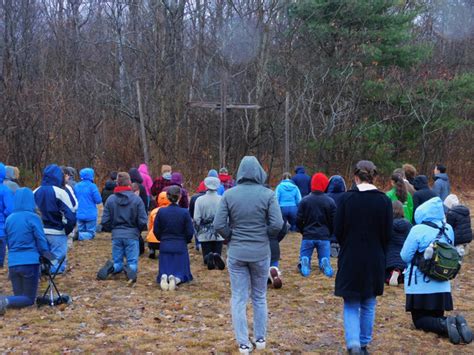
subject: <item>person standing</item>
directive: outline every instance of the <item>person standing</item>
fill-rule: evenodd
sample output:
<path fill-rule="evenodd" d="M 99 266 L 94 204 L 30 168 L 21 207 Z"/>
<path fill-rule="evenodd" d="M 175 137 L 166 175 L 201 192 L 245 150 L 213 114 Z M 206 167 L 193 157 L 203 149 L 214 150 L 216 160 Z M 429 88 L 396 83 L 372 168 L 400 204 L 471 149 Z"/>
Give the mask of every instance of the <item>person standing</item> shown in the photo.
<path fill-rule="evenodd" d="M 231 285 L 231 309 L 233 326 L 240 353 L 248 354 L 254 347 L 249 339 L 246 311 L 246 306 L 250 295 L 252 299 L 254 315 L 254 338 L 257 349 L 265 349 L 266 343 L 267 321 L 267 303 L 266 299 L 267 283 L 270 261 L 270 237 L 277 236 L 281 230 L 283 223 L 280 209 L 274 192 L 264 186 L 267 176 L 257 159 L 253 156 L 245 156 L 241 161 L 237 174 L 237 185 L 225 193 L 220 202 L 214 220 L 214 229 L 228 241 L 227 262 Z"/>
<path fill-rule="evenodd" d="M 225 191 L 226 191 L 231 188 L 234 187 L 235 183 L 232 177 L 232 175 L 230 175 L 227 168 L 226 167 L 222 167 L 219 171 L 219 175 L 218 176 L 223 186 Z"/>
<path fill-rule="evenodd" d="M 78 206 L 76 214 L 77 218 L 78 230 L 77 236 L 79 241 L 86 240 L 90 240 L 94 238 L 96 233 L 97 219 L 98 214 L 96 206 L 102 203 L 102 199 L 98 189 L 94 181 L 94 170 L 91 168 L 85 168 L 80 171 L 81 182 L 77 183 L 74 189 L 75 194 L 78 201 Z"/>
<path fill-rule="evenodd" d="M 158 197 L 158 196 L 164 189 L 165 188 L 171 185 L 171 183 L 172 167 L 169 165 L 162 165 L 161 169 L 161 173 L 162 175 L 155 179 L 152 186 L 150 191 L 152 195 L 153 196 Z"/>
<path fill-rule="evenodd" d="M 300 191 L 302 198 L 309 194 L 311 191 L 311 178 L 308 174 L 307 176 L 304 166 L 298 166 L 295 170 L 295 174 L 292 178 L 293 182 L 297 185 Z"/>
<path fill-rule="evenodd" d="M 143 185 L 145 188 L 147 195 L 147 196 L 151 196 L 151 188 L 153 184 L 153 181 L 149 173 L 149 170 L 147 165 L 143 163 L 142 165 L 141 163 L 138 169 L 142 177 L 143 181 Z"/>
<path fill-rule="evenodd" d="M 445 166 L 441 164 L 437 164 L 434 169 L 434 179 L 435 181 L 432 190 L 440 197 L 443 202 L 450 193 L 450 184 L 448 176 L 446 172 L 446 170 L 447 170 Z"/>
<path fill-rule="evenodd" d="M 338 262 L 338 268 L 335 285 L 335 295 L 344 299 L 344 324 L 346 345 L 350 353 L 356 353 L 365 352 L 372 339 L 372 333 L 375 317 L 376 297 L 383 294 L 385 277 L 386 250 L 392 229 L 392 204 L 389 198 L 373 184 L 377 175 L 376 166 L 370 161 L 362 161 L 357 162 L 354 174 L 354 178 L 357 188 L 349 191 L 344 195 L 336 211 L 335 226 L 335 235 L 341 247 Z"/>

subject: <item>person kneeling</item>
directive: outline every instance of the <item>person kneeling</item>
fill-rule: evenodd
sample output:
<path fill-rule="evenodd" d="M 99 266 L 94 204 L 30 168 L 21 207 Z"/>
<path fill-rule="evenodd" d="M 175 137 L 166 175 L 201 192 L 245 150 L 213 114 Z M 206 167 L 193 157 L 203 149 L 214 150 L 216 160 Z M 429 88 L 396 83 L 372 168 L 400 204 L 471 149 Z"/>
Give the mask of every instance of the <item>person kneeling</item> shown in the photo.
<path fill-rule="evenodd" d="M 119 172 L 117 179 L 117 186 L 114 190 L 114 194 L 107 199 L 104 209 L 102 219 L 102 230 L 106 232 L 112 232 L 112 255 L 113 261 L 109 260 L 106 263 L 99 271 L 97 275 L 97 279 L 104 280 L 112 273 L 118 273 L 125 271 L 127 277 L 130 283 L 135 283 L 137 278 L 139 250 L 139 240 L 140 232 L 147 229 L 147 216 L 144 203 L 140 198 L 134 194 L 131 188 L 131 180 L 129 174 L 125 172 Z M 125 256 L 127 263 L 124 267 L 123 260 Z"/>

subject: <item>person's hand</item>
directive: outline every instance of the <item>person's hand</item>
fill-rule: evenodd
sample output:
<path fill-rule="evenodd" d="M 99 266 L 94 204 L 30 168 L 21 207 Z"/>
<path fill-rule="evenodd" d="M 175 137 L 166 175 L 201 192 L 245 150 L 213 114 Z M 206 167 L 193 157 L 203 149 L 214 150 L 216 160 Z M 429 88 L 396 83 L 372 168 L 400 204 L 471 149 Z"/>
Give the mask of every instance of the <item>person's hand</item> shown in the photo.
<path fill-rule="evenodd" d="M 53 265 L 57 264 L 57 257 L 52 253 L 48 251 L 44 253 L 43 253 L 41 257 L 42 257 L 43 261 L 46 263 Z"/>

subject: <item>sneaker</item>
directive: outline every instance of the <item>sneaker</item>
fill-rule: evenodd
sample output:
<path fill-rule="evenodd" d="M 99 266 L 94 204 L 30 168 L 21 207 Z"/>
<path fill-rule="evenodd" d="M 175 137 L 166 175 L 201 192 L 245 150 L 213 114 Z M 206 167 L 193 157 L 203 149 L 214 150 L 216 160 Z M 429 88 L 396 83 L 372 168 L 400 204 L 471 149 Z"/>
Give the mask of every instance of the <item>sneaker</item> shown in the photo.
<path fill-rule="evenodd" d="M 214 257 L 213 253 L 208 253 L 206 257 L 207 261 L 207 266 L 208 270 L 214 270 L 216 266 L 215 265 L 214 261 Z"/>
<path fill-rule="evenodd" d="M 307 277 L 309 276 L 311 271 L 310 269 L 310 265 L 309 258 L 305 256 L 304 255 L 301 259 L 301 266 L 300 270 L 303 277 Z"/>
<path fill-rule="evenodd" d="M 363 353 L 360 347 L 355 347 L 348 349 L 348 354 L 363 354 Z"/>
<path fill-rule="evenodd" d="M 472 342 L 473 338 L 473 333 L 467 322 L 463 316 L 461 315 L 456 315 L 455 319 L 458 332 L 461 336 L 462 339 L 464 343 L 469 344 Z"/>
<path fill-rule="evenodd" d="M 8 304 L 8 299 L 6 297 L 2 296 L 0 298 L 0 316 L 1 316 L 5 315 Z"/>
<path fill-rule="evenodd" d="M 129 285 L 131 283 L 136 283 L 137 277 L 137 272 L 131 268 L 127 265 L 125 265 L 124 268 L 125 273 L 127 277 Z"/>
<path fill-rule="evenodd" d="M 369 352 L 367 346 L 362 346 L 361 349 L 361 353 L 364 355 L 369 355 Z"/>
<path fill-rule="evenodd" d="M 169 283 L 169 291 L 174 291 L 176 288 L 177 282 L 176 278 L 172 275 L 170 275 L 168 279 Z"/>
<path fill-rule="evenodd" d="M 169 288 L 168 280 L 168 276 L 165 274 L 163 274 L 161 278 L 160 286 L 162 290 L 167 291 Z"/>
<path fill-rule="evenodd" d="M 245 345 L 241 344 L 239 347 L 239 353 L 242 354 L 246 354 L 246 355 L 250 354 L 253 350 L 253 346 L 250 342 L 249 345 Z"/>
<path fill-rule="evenodd" d="M 456 318 L 452 316 L 448 316 L 445 321 L 446 329 L 447 333 L 452 344 L 459 344 L 461 340 L 461 335 L 460 335 L 457 327 Z"/>
<path fill-rule="evenodd" d="M 391 272 L 391 276 L 389 281 L 389 285 L 392 286 L 397 286 L 399 285 L 398 280 L 400 275 L 400 271 L 398 270 L 394 270 Z"/>
<path fill-rule="evenodd" d="M 255 341 L 256 349 L 259 350 L 264 350 L 266 347 L 266 342 L 264 338 L 260 338 Z"/>
<path fill-rule="evenodd" d="M 323 271 L 324 275 L 328 277 L 332 277 L 333 275 L 333 270 L 330 263 L 329 259 L 325 257 L 326 258 L 322 258 L 321 263 L 321 270 Z"/>
<path fill-rule="evenodd" d="M 225 262 L 222 260 L 221 255 L 220 255 L 217 253 L 213 253 L 212 257 L 210 256 L 213 260 L 214 265 L 220 270 L 224 270 L 225 268 Z"/>
<path fill-rule="evenodd" d="M 277 289 L 281 288 L 282 286 L 282 281 L 279 274 L 278 268 L 273 266 L 274 267 L 270 267 L 269 272 L 269 277 L 274 288 Z"/>
<path fill-rule="evenodd" d="M 108 260 L 102 268 L 98 271 L 97 275 L 97 279 L 100 280 L 106 280 L 108 276 L 109 275 L 113 273 L 114 269 L 114 265 L 112 261 L 110 260 Z"/>

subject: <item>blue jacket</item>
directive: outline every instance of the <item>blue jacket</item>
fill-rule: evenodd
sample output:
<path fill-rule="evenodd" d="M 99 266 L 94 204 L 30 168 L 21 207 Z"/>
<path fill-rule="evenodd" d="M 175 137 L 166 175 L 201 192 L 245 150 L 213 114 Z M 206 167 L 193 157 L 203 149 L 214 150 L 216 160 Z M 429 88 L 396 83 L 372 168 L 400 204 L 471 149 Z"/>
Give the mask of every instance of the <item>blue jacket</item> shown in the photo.
<path fill-rule="evenodd" d="M 78 220 L 85 221 L 93 221 L 97 219 L 97 209 L 96 205 L 102 203 L 102 199 L 96 184 L 93 183 L 94 177 L 94 170 L 91 168 L 85 168 L 80 171 L 80 177 L 82 181 L 78 183 L 74 186 L 74 192 L 78 201 L 78 206 L 76 215 Z"/>
<path fill-rule="evenodd" d="M 429 221 L 441 226 L 445 218 L 443 203 L 440 198 L 434 197 L 418 207 L 415 213 L 415 221 L 417 224 L 411 229 L 400 253 L 402 260 L 408 265 L 404 275 L 405 291 L 406 294 L 429 294 L 451 292 L 451 286 L 449 281 L 437 281 L 426 277 L 415 265 L 412 277 L 411 286 L 408 285 L 412 259 L 417 251 L 422 253 L 436 237 L 439 231 L 436 229 L 427 225 L 421 224 L 424 221 Z M 454 235 L 452 227 L 446 223 L 447 231 L 447 239 L 444 235 L 442 238 L 446 242 L 454 243 Z"/>
<path fill-rule="evenodd" d="M 311 191 L 311 177 L 305 173 L 305 168 L 302 166 L 298 166 L 295 170 L 296 174 L 292 178 L 293 182 L 297 185 L 300 191 L 302 197 L 304 197 L 310 193 Z"/>
<path fill-rule="evenodd" d="M 450 185 L 448 175 L 445 173 L 439 173 L 441 174 L 436 174 L 434 177 L 435 181 L 432 190 L 434 192 L 440 197 L 443 202 L 450 193 Z"/>
<path fill-rule="evenodd" d="M 5 232 L 4 230 L 5 226 L 5 222 L 8 216 L 12 213 L 13 207 L 13 194 L 11 190 L 5 185 L 3 183 L 6 173 L 5 165 L 2 163 L 0 163 L 0 238 L 5 237 Z"/>
<path fill-rule="evenodd" d="M 39 256 L 49 251 L 40 217 L 35 212 L 35 202 L 33 192 L 28 188 L 21 188 L 16 191 L 14 199 L 14 208 L 13 212 L 7 219 L 5 228 L 6 234 L 6 241 L 8 249 L 8 266 L 11 267 L 21 265 L 39 264 Z"/>
<path fill-rule="evenodd" d="M 340 203 L 341 198 L 346 190 L 346 186 L 345 181 L 342 176 L 336 175 L 335 175 L 330 178 L 328 186 L 326 191 L 328 196 L 332 198 L 336 204 L 336 206 L 339 206 L 339 201 Z"/>
<path fill-rule="evenodd" d="M 276 187 L 276 197 L 280 207 L 297 207 L 302 198 L 299 188 L 295 184 L 292 180 L 284 180 Z"/>
<path fill-rule="evenodd" d="M 46 167 L 43 172 L 43 177 L 41 186 L 34 191 L 35 200 L 36 204 L 40 211 L 44 227 L 45 234 L 58 235 L 67 235 L 71 233 L 76 223 L 76 216 L 74 212 L 70 197 L 65 190 L 61 188 L 63 181 L 63 173 L 59 166 L 52 164 Z"/>
<path fill-rule="evenodd" d="M 191 217 L 187 209 L 182 208 L 175 204 L 172 204 L 165 208 L 160 208 L 155 218 L 153 229 L 155 236 L 160 242 L 160 251 L 163 252 L 162 247 L 164 247 L 166 252 L 183 253 L 187 251 L 186 243 L 192 242 L 191 241 L 195 232 L 191 218 Z"/>

